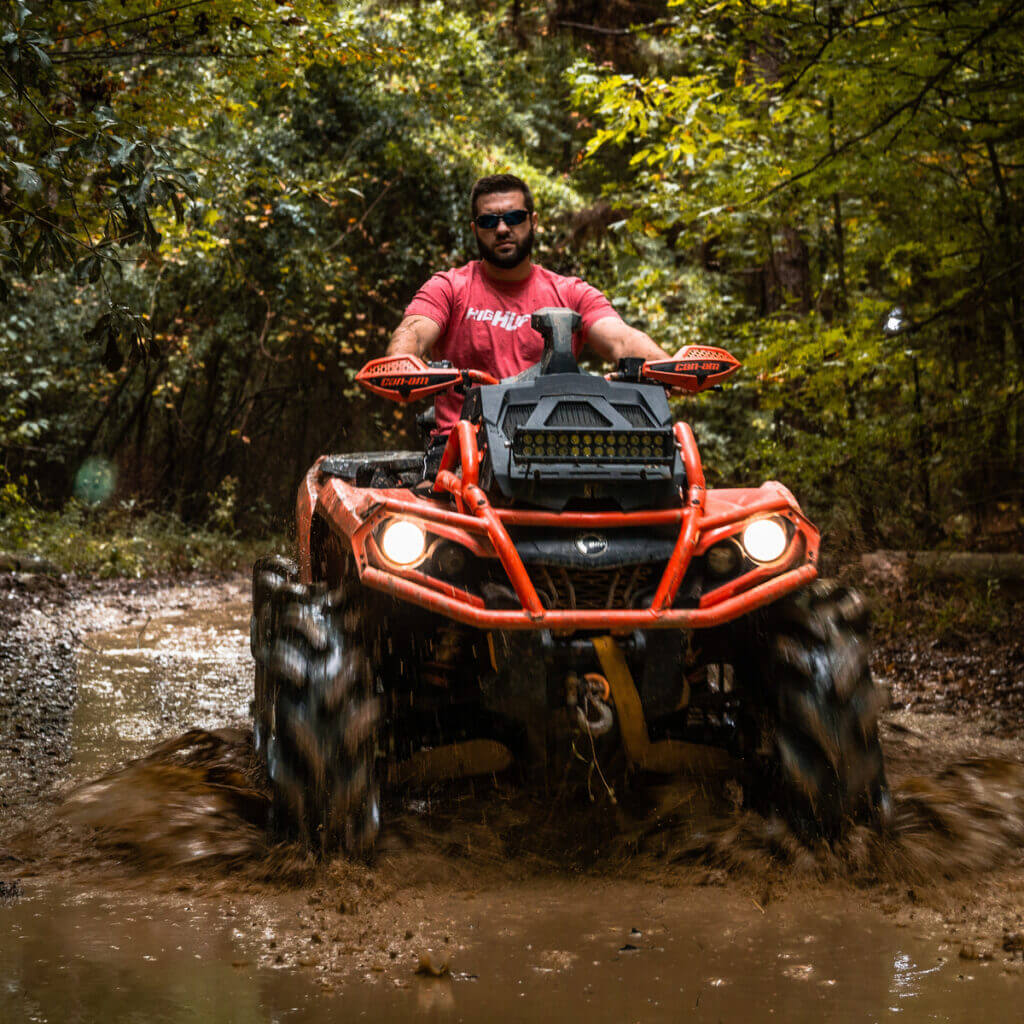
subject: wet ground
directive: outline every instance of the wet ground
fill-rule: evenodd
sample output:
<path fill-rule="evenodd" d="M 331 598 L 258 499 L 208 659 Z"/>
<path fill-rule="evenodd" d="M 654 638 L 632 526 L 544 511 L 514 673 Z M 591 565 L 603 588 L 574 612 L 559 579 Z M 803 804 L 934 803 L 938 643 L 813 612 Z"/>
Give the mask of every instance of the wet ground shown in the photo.
<path fill-rule="evenodd" d="M 741 1020 L 1024 1020 L 1024 737 L 1014 697 L 1023 680 L 1015 649 L 950 651 L 882 643 L 874 670 L 895 696 L 882 733 L 898 803 L 895 833 L 884 838 L 860 829 L 839 849 L 807 849 L 781 825 L 737 810 L 728 784 L 686 779 L 642 797 L 646 813 L 550 807 L 510 789 L 467 790 L 443 804 L 418 801 L 394 810 L 373 868 L 337 860 L 324 867 L 265 839 L 266 798 L 250 771 L 248 613 L 245 581 L 85 586 L 7 575 L 0 586 L 0 1021 L 310 1021 L 334 1019 L 552 1020 L 585 1016 L 596 1021 Z"/>
<path fill-rule="evenodd" d="M 398 900 L 393 948 L 360 962 L 357 954 L 340 952 L 344 967 L 329 967 L 279 941 L 281 962 L 264 967 L 263 950 L 303 915 L 301 902 L 230 896 L 172 899 L 63 882 L 38 888 L 4 911 L 6 936 L 0 941 L 0 1016 L 3 1020 L 291 1021 L 425 1019 L 528 1021 L 588 1019 L 596 1022 L 706 1020 L 872 1021 L 890 1017 L 915 1020 L 1013 1020 L 1022 980 L 989 961 L 964 961 L 952 950 L 846 900 L 792 900 L 764 913 L 739 892 L 697 889 L 682 892 L 626 881 L 535 880 L 527 885 L 454 894 L 434 891 Z M 444 974 L 414 973 L 422 960 Z M 326 932 L 320 943 L 339 944 Z"/>

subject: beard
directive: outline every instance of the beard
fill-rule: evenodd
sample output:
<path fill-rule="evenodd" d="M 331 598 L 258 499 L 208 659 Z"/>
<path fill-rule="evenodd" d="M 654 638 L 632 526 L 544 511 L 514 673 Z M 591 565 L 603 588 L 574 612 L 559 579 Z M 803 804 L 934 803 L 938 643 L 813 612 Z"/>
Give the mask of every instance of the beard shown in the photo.
<path fill-rule="evenodd" d="M 499 268 L 506 269 L 511 269 L 517 266 L 530 255 L 534 242 L 535 229 L 531 226 L 528 234 L 521 242 L 517 242 L 513 251 L 505 255 L 500 255 L 493 249 L 485 244 L 478 234 L 476 237 L 480 258 Z"/>

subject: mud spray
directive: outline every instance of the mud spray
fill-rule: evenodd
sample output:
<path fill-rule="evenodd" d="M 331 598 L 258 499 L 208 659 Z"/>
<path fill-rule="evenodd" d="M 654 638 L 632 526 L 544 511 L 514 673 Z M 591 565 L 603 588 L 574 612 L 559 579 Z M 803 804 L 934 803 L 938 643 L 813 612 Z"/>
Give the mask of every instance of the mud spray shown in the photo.
<path fill-rule="evenodd" d="M 806 845 L 781 818 L 727 809 L 727 791 L 717 799 L 692 780 L 658 788 L 653 796 L 658 808 L 640 823 L 621 816 L 612 830 L 595 821 L 586 832 L 587 860 L 606 869 L 633 870 L 658 864 L 691 863 L 757 878 L 777 869 L 829 878 L 921 884 L 979 873 L 1018 858 L 1024 843 L 1024 764 L 980 757 L 953 764 L 929 777 L 910 777 L 895 788 L 893 824 L 885 831 L 857 826 L 841 842 Z M 88 844 L 123 854 L 141 865 L 168 867 L 203 864 L 270 874 L 283 869 L 290 876 L 312 868 L 297 849 L 285 853 L 266 836 L 270 797 L 254 761 L 251 732 L 193 730 L 160 745 L 148 755 L 73 791 L 60 809 L 61 816 L 88 836 Z M 552 864 L 578 860 L 581 816 L 565 806 L 553 816 L 550 802 L 492 790 L 432 804 L 418 799 L 399 809 L 382 849 L 437 853 L 445 848 L 490 864 L 501 858 Z M 638 793 L 638 803 L 650 805 L 652 793 Z M 594 807 L 589 816 L 606 815 L 608 810 Z"/>

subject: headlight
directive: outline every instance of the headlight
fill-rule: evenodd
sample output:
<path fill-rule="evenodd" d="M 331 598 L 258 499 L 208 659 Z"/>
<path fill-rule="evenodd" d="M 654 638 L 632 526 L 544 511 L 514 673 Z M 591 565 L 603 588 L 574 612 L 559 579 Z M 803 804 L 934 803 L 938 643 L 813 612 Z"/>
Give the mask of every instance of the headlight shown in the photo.
<path fill-rule="evenodd" d="M 742 532 L 742 542 L 745 552 L 752 560 L 763 563 L 775 561 L 782 555 L 786 548 L 788 540 L 786 530 L 779 520 L 772 518 L 754 520 Z"/>
<path fill-rule="evenodd" d="M 381 551 L 388 560 L 400 566 L 410 566 L 422 559 L 426 548 L 426 533 L 417 523 L 410 520 L 400 519 L 391 522 L 383 530 L 380 540 Z"/>

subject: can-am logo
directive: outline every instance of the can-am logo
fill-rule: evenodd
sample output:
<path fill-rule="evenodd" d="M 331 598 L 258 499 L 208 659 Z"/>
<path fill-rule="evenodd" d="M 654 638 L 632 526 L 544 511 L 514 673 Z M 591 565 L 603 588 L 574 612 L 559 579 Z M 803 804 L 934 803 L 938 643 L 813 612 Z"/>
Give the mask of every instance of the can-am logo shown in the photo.
<path fill-rule="evenodd" d="M 583 555 L 589 557 L 596 557 L 604 553 L 608 547 L 608 542 L 603 534 L 589 532 L 580 534 L 575 538 L 575 545 L 578 551 Z"/>

